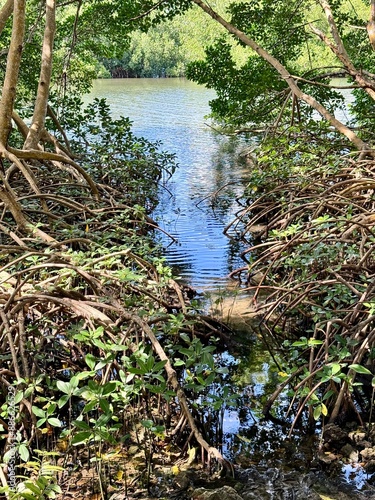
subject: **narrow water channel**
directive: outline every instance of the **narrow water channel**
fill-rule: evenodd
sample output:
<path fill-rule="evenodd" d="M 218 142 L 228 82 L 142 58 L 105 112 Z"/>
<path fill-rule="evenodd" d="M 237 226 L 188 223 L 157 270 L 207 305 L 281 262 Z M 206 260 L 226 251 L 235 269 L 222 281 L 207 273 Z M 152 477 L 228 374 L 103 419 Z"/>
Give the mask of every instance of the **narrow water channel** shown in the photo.
<path fill-rule="evenodd" d="M 175 154 L 178 167 L 166 189 L 161 189 L 159 205 L 153 216 L 161 227 L 176 239 L 176 244 L 161 232 L 160 236 L 168 262 L 180 278 L 204 296 L 221 296 L 232 287 L 227 277 L 230 271 L 244 265 L 240 257 L 241 245 L 225 236 L 222 231 L 239 209 L 243 189 L 247 182 L 249 171 L 239 152 L 252 145 L 237 137 L 224 137 L 212 128 L 206 116 L 209 112 L 209 100 L 215 96 L 213 92 L 183 79 L 123 79 L 96 81 L 89 98 L 106 98 L 114 117 L 127 116 L 133 123 L 133 131 L 137 135 L 153 141 L 161 141 L 164 150 Z M 286 429 L 272 423 L 262 421 L 262 408 L 277 382 L 277 370 L 272 364 L 264 349 L 255 342 L 250 350 L 226 358 L 224 362 L 231 367 L 232 378 L 229 383 L 239 388 L 242 405 L 238 411 L 224 411 L 220 441 L 223 451 L 229 459 L 236 459 L 245 467 L 254 463 L 300 470 L 307 470 L 312 459 L 313 443 L 299 440 L 298 436 L 292 441 L 286 438 Z M 279 405 L 280 413 L 286 412 L 288 401 Z M 251 337 L 250 329 L 245 335 Z"/>
<path fill-rule="evenodd" d="M 131 118 L 134 133 L 147 139 L 162 142 L 162 149 L 175 154 L 178 167 L 167 185 L 167 189 L 161 189 L 159 204 L 153 216 L 161 227 L 176 239 L 177 243 L 160 233 L 167 260 L 177 276 L 196 290 L 206 300 L 207 308 L 217 300 L 232 294 L 233 284 L 228 278 L 229 272 L 245 264 L 240 258 L 241 245 L 223 234 L 223 230 L 240 208 L 241 197 L 249 175 L 249 170 L 240 154 L 249 144 L 239 137 L 226 137 L 214 130 L 206 116 L 210 113 L 209 100 L 215 96 L 213 92 L 184 79 L 126 79 L 122 80 L 97 80 L 90 97 L 106 98 L 115 118 L 121 115 Z M 264 399 L 276 383 L 275 370 L 263 348 L 254 341 L 250 352 L 237 353 L 236 358 L 228 355 L 223 364 L 231 365 L 232 378 L 230 384 L 237 383 L 245 407 L 242 412 L 225 410 L 221 439 L 224 452 L 233 459 L 238 452 L 248 456 L 248 433 L 264 455 L 268 455 L 283 437 L 260 424 L 261 410 Z M 246 341 L 255 337 L 245 329 Z M 254 451 L 255 445 L 249 447 Z M 268 435 L 271 431 L 271 441 Z"/>

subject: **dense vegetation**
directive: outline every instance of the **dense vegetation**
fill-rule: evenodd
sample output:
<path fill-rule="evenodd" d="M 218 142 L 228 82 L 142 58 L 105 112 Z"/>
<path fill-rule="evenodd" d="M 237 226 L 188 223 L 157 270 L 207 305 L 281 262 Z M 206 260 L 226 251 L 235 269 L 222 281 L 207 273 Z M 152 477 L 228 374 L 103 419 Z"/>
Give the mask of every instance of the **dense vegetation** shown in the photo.
<path fill-rule="evenodd" d="M 100 59 L 107 73 L 101 71 L 98 76 L 110 76 L 115 78 L 130 77 L 185 77 L 188 64 L 204 56 L 204 48 L 214 43 L 216 38 L 224 31 L 212 20 L 208 19 L 196 5 L 184 13 L 150 28 L 147 32 L 137 30 L 131 34 L 129 44 L 121 56 L 116 58 L 106 58 Z M 223 15 L 230 2 L 229 0 L 218 0 L 210 4 Z M 232 42 L 231 46 L 236 60 L 241 60 L 243 56 L 243 49 Z"/>
<path fill-rule="evenodd" d="M 248 265 L 232 275 L 243 276 L 259 301 L 264 335 L 273 341 L 283 382 L 265 410 L 272 413 L 272 405 L 284 388 L 290 389 L 294 424 L 308 412 L 310 421 L 354 417 L 363 423 L 372 420 L 375 316 L 373 207 L 374 169 L 373 130 L 375 83 L 373 72 L 374 50 L 375 2 L 350 1 L 258 1 L 216 5 L 227 10 L 226 19 L 201 0 L 81 2 L 58 5 L 52 0 L 8 0 L 0 11 L 2 93 L 0 103 L 1 204 L 0 333 L 2 365 L 0 369 L 2 451 L 7 464 L 0 472 L 3 491 L 14 498 L 48 498 L 62 490 L 55 476 L 82 449 L 82 461 L 96 468 L 95 485 L 89 487 L 104 498 L 117 481 L 127 490 L 127 464 L 133 449 L 142 450 L 145 483 L 149 485 L 154 451 L 166 448 L 168 464 L 194 440 L 201 447 L 203 462 L 213 458 L 227 470 L 232 468 L 210 444 L 201 418 L 235 401 L 229 387 L 224 384 L 225 370 L 216 363 L 216 336 L 226 337 L 212 320 L 198 314 L 186 291 L 177 285 L 149 236 L 150 228 L 157 229 L 148 214 L 156 202 L 156 189 L 163 172 L 173 172 L 173 158 L 144 139 L 134 137 L 128 119 L 112 120 L 105 102 L 97 101 L 84 110 L 77 95 L 88 89 L 99 59 L 118 60 L 133 47 L 134 71 L 146 71 L 146 57 L 134 57 L 138 44 L 128 36 L 136 28 L 138 40 L 149 30 L 160 48 L 166 38 L 182 48 L 184 13 L 194 19 L 199 13 L 221 26 L 221 35 L 188 70 L 188 76 L 215 89 L 218 97 L 212 104 L 213 116 L 226 130 L 244 129 L 256 132 L 259 145 L 250 158 L 253 174 L 243 211 L 227 230 L 229 236 L 249 239 Z M 356 100 L 352 108 L 357 126 L 341 123 L 333 114 L 342 101 L 328 84 L 333 76 L 345 77 L 355 90 Z M 30 474 L 14 489 L 15 450 Z M 182 67 L 190 58 L 170 48 L 174 54 L 169 67 Z M 199 36 L 209 42 L 216 34 L 214 27 Z M 150 71 L 166 68 L 164 54 Z M 322 66 L 321 54 L 329 54 Z"/>
<path fill-rule="evenodd" d="M 200 414 L 198 400 L 216 383 L 215 395 L 208 395 L 202 405 L 211 404 L 216 408 L 232 396 L 220 382 L 226 371 L 214 364 L 215 338 L 219 332 L 214 321 L 199 315 L 175 281 L 154 244 L 150 232 L 158 229 L 149 214 L 155 205 L 159 181 L 174 172 L 174 157 L 159 151 L 159 145 L 134 136 L 128 118 L 113 120 L 104 101 L 96 101 L 83 110 L 78 94 L 88 90 L 95 66 L 94 55 L 114 53 L 126 40 L 130 28 L 126 21 L 148 8 L 146 3 L 78 3 L 56 9 L 55 3 L 13 1 L 7 2 L 0 11 L 0 23 L 3 64 L 0 69 L 3 85 L 0 104 L 1 202 L 0 334 L 1 452 L 3 465 L 0 469 L 1 492 L 12 498 L 51 498 L 74 486 L 78 478 L 67 475 L 67 464 L 80 461 L 85 472 L 76 494 L 106 496 L 109 488 L 127 488 L 134 447 L 144 466 L 140 483 L 148 487 L 156 442 L 162 450 L 167 431 L 171 437 L 168 446 L 171 465 L 183 448 L 190 433 L 205 451 L 205 460 L 214 457 L 227 468 L 227 464 L 198 426 L 205 409 Z M 141 18 L 138 23 L 145 30 L 149 20 Z M 186 366 L 189 370 L 189 379 L 182 376 Z"/>

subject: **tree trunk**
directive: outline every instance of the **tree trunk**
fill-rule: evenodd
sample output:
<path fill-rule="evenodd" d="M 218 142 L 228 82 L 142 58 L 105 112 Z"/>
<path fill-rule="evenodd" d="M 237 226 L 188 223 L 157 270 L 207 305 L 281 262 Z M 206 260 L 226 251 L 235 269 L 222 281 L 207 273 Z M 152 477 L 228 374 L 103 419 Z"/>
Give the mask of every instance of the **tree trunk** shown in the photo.
<path fill-rule="evenodd" d="M 6 23 L 12 14 L 13 13 L 14 5 L 14 0 L 7 0 L 4 6 L 1 8 L 0 13 L 0 32 L 1 34 L 3 30 L 6 24 Z"/>
<path fill-rule="evenodd" d="M 371 45 L 374 51 L 375 51 L 375 0 L 371 0 L 370 18 L 367 24 L 367 31 Z"/>
<path fill-rule="evenodd" d="M 47 111 L 49 91 L 52 71 L 52 64 L 53 44 L 56 26 L 55 17 L 55 0 L 46 0 L 46 24 L 45 28 L 42 52 L 42 58 L 40 75 L 37 94 L 32 122 L 24 145 L 24 149 L 37 149 L 40 138 L 44 128 Z"/>
<path fill-rule="evenodd" d="M 13 23 L 12 34 L 7 61 L 6 70 L 0 103 L 0 146 L 6 148 L 11 128 L 11 122 L 15 97 L 22 52 L 25 28 L 25 0 L 14 0 Z"/>

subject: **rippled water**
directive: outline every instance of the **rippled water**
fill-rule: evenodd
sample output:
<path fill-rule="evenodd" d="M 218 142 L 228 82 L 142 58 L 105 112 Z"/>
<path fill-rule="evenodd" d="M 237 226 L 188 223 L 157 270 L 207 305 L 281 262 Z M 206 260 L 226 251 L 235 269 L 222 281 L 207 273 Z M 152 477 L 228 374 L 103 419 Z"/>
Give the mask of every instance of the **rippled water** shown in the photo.
<path fill-rule="evenodd" d="M 164 150 L 176 155 L 178 168 L 168 186 L 172 198 L 166 189 L 161 191 L 160 204 L 154 215 L 160 226 L 177 239 L 178 244 L 172 244 L 170 238 L 162 237 L 163 244 L 167 247 L 166 254 L 169 263 L 183 279 L 199 291 L 216 289 L 227 284 L 226 277 L 230 271 L 242 265 L 239 244 L 232 241 L 223 234 L 223 229 L 240 207 L 235 198 L 241 196 L 247 175 L 243 162 L 239 158 L 239 152 L 247 145 L 237 137 L 228 138 L 221 135 L 210 127 L 205 117 L 209 112 L 209 100 L 215 96 L 214 92 L 183 79 L 124 79 L 118 80 L 96 80 L 91 97 L 107 97 L 114 116 L 127 116 L 132 120 L 134 133 L 153 141 L 162 140 Z M 220 197 L 213 196 L 220 189 Z"/>
<path fill-rule="evenodd" d="M 103 97 L 107 99 L 114 116 L 127 116 L 132 120 L 134 133 L 153 141 L 162 141 L 164 150 L 175 154 L 179 167 L 168 185 L 168 189 L 160 191 L 160 203 L 154 215 L 161 227 L 178 240 L 176 245 L 168 237 L 161 236 L 168 262 L 184 280 L 199 291 L 215 291 L 228 285 L 227 275 L 231 270 L 245 265 L 240 258 L 241 244 L 229 239 L 223 234 L 223 230 L 240 208 L 237 198 L 241 197 L 249 172 L 239 154 L 249 144 L 237 137 L 225 137 L 212 128 L 206 116 L 210 112 L 209 101 L 215 97 L 215 92 L 183 79 L 106 79 L 95 81 L 90 97 Z M 347 109 L 338 113 L 339 120 L 348 121 Z M 350 102 L 350 90 L 344 90 L 345 99 Z M 343 84 L 338 79 L 335 84 Z"/>

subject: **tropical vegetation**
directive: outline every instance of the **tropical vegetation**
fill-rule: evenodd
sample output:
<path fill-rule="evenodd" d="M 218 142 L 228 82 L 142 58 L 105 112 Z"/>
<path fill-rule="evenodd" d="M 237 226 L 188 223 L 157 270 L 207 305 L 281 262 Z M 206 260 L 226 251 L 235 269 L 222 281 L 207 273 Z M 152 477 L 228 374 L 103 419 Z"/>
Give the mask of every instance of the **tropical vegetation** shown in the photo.
<path fill-rule="evenodd" d="M 146 76 L 147 58 L 137 49 L 149 29 L 159 47 L 149 71 L 160 76 L 188 64 L 187 76 L 216 90 L 217 98 L 211 103 L 213 116 L 227 133 L 252 133 L 258 145 L 249 156 L 252 175 L 243 212 L 226 230 L 229 236 L 248 240 L 247 264 L 232 275 L 244 281 L 258 303 L 262 332 L 278 356 L 280 385 L 264 411 L 269 414 L 281 391 L 290 390 L 293 426 L 307 416 L 310 422 L 355 418 L 362 423 L 371 422 L 374 385 L 374 183 L 373 114 L 375 93 L 374 58 L 375 2 L 328 0 L 234 2 L 210 6 L 201 0 L 119 2 L 85 1 L 57 4 L 52 0 L 7 0 L 0 9 L 1 77 L 0 124 L 1 186 L 0 351 L 1 429 L 4 467 L 0 469 L 1 490 L 11 498 L 52 498 L 61 492 L 68 464 L 82 449 L 82 460 L 96 468 L 94 491 L 105 498 L 116 483 L 128 488 L 127 464 L 135 448 L 142 451 L 143 479 L 149 487 L 155 450 L 166 449 L 170 461 L 192 440 L 201 447 L 203 463 L 213 458 L 224 470 L 232 472 L 231 466 L 210 442 L 201 423 L 205 412 L 235 403 L 235 398 L 225 381 L 226 369 L 217 364 L 217 345 L 226 339 L 224 327 L 200 314 L 189 290 L 177 284 L 150 235 L 157 227 L 150 214 L 157 201 L 157 187 L 164 173 L 172 174 L 175 159 L 156 145 L 133 135 L 128 118 L 113 119 L 105 102 L 98 100 L 83 109 L 79 96 L 88 90 L 102 61 L 127 60 L 131 71 Z M 210 44 L 194 63 L 182 44 L 183 25 L 189 9 L 190 20 L 202 14 L 220 28 L 199 35 Z M 330 83 L 333 76 L 347 80 L 342 86 L 354 88 L 353 123 L 344 123 L 334 116 L 343 101 Z M 26 471 L 23 480 L 14 481 L 14 471 L 19 472 L 18 455 Z"/>

